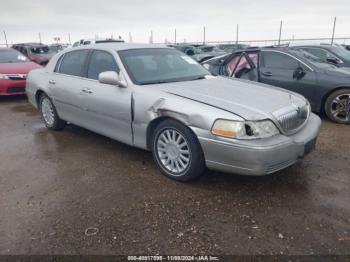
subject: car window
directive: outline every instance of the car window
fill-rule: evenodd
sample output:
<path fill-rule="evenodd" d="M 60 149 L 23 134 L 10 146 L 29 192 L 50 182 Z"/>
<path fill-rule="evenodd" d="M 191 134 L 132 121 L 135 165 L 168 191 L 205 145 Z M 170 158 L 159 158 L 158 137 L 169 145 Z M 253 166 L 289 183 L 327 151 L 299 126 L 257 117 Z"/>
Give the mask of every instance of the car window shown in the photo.
<path fill-rule="evenodd" d="M 65 55 L 62 55 L 57 61 L 56 66 L 55 64 L 54 72 L 59 72 L 59 68 L 63 58 Z"/>
<path fill-rule="evenodd" d="M 41 47 L 34 47 L 30 48 L 31 53 L 38 54 L 46 54 L 50 53 L 50 50 L 48 46 L 43 46 Z"/>
<path fill-rule="evenodd" d="M 261 65 L 263 67 L 273 68 L 280 69 L 287 69 L 292 70 L 296 69 L 299 65 L 298 61 L 290 56 L 283 53 L 270 51 L 264 51 L 262 56 Z"/>
<path fill-rule="evenodd" d="M 329 52 L 323 49 L 317 48 L 304 48 L 302 49 L 314 55 L 319 58 L 320 58 L 324 61 L 328 60 L 326 59 L 329 58 L 334 57 L 334 55 L 333 55 Z"/>
<path fill-rule="evenodd" d="M 250 65 L 246 57 L 244 56 L 243 55 L 240 59 L 240 55 L 236 55 L 238 56 L 235 56 L 228 62 L 227 67 L 227 71 L 228 71 L 230 76 L 231 76 L 233 72 L 235 77 L 240 77 L 244 72 L 248 72 L 252 69 L 253 69 Z M 257 53 L 249 53 L 248 56 L 251 60 L 253 64 L 257 67 L 258 55 Z"/>
<path fill-rule="evenodd" d="M 333 46 L 331 50 L 342 59 L 349 60 L 350 60 L 350 52 L 342 47 L 337 46 Z"/>
<path fill-rule="evenodd" d="M 0 47 L 0 63 L 17 63 L 26 62 L 27 60 L 27 59 L 23 54 L 18 51 L 14 49 L 1 49 Z"/>
<path fill-rule="evenodd" d="M 25 55 L 29 54 L 28 53 L 26 48 L 25 47 L 21 47 L 23 48 L 20 48 L 20 52 L 21 52 Z"/>
<path fill-rule="evenodd" d="M 88 72 L 87 77 L 91 79 L 98 79 L 98 75 L 102 72 L 109 71 L 114 71 L 118 73 L 119 73 L 119 70 L 115 60 L 112 55 L 108 53 L 109 52 L 94 50 L 91 56 L 91 57 L 88 69 Z"/>
<path fill-rule="evenodd" d="M 65 54 L 63 58 L 59 67 L 59 73 L 75 76 L 82 76 L 82 73 L 85 61 L 89 50 L 79 50 L 77 51 L 73 51 Z"/>

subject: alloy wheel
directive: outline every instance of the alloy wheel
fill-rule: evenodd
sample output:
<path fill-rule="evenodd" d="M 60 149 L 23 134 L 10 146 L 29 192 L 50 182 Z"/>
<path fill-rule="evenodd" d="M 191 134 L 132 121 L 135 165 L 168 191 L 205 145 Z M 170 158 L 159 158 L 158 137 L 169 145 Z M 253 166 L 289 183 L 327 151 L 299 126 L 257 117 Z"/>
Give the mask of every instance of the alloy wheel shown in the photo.
<path fill-rule="evenodd" d="M 336 96 L 333 100 L 331 104 L 331 113 L 333 116 L 335 118 L 341 121 L 346 121 L 344 122 L 350 121 L 350 94 L 343 94 Z"/>
<path fill-rule="evenodd" d="M 172 175 L 180 175 L 189 167 L 191 159 L 191 153 L 190 148 L 187 141 L 183 135 L 174 129 L 164 129 L 159 135 L 156 142 L 157 154 L 160 162 L 164 169 L 172 173 Z"/>
<path fill-rule="evenodd" d="M 41 106 L 41 110 L 44 121 L 48 124 L 47 125 L 51 126 L 54 124 L 55 118 L 53 106 L 50 100 L 46 97 L 42 99 Z"/>

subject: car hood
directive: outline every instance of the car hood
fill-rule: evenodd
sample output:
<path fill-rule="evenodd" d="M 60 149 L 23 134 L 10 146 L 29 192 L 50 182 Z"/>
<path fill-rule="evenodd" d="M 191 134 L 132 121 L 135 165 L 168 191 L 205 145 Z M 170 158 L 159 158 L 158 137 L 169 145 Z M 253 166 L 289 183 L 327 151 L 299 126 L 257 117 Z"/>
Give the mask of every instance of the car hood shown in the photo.
<path fill-rule="evenodd" d="M 282 108 L 290 106 L 293 103 L 301 106 L 305 105 L 306 101 L 303 97 L 282 89 L 262 84 L 249 81 L 230 79 L 222 77 L 214 77 L 207 79 L 181 82 L 177 82 L 154 85 L 152 87 L 174 95 L 206 104 L 238 115 L 247 120 L 257 120 L 273 118 L 272 113 Z"/>
<path fill-rule="evenodd" d="M 19 63 L 0 63 L 0 74 L 26 74 L 30 71 L 34 69 L 41 68 L 41 66 L 33 62 L 21 62 Z"/>

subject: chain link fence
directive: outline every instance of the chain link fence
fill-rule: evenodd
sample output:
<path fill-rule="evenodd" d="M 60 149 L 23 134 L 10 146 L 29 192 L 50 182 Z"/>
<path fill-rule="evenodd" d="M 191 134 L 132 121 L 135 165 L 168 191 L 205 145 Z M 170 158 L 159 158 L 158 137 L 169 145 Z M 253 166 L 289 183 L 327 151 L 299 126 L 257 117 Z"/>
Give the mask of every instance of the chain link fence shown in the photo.
<path fill-rule="evenodd" d="M 332 38 L 304 38 L 302 39 L 280 39 L 282 40 L 275 39 L 255 40 L 251 40 L 229 41 L 205 41 L 205 44 L 215 45 L 220 44 L 244 44 L 252 46 L 265 46 L 290 44 L 321 44 L 319 43 L 326 44 L 331 44 L 332 42 Z M 350 45 L 350 37 L 338 37 L 333 39 L 333 43 L 335 44 L 344 45 Z M 186 44 L 203 44 L 203 41 L 199 41 L 197 42 L 186 42 Z M 182 43 L 181 42 L 177 44 L 184 44 Z"/>
<path fill-rule="evenodd" d="M 320 43 L 331 44 L 332 40 L 332 38 L 306 38 L 302 39 L 282 39 L 280 40 L 276 39 L 254 40 L 250 40 L 228 41 L 205 41 L 204 43 L 207 44 L 213 45 L 222 44 L 233 44 L 237 43 L 240 44 L 244 44 L 252 46 L 268 46 L 282 44 L 280 45 L 287 44 L 318 44 Z M 350 45 L 350 37 L 338 37 L 333 39 L 333 43 L 335 44 L 346 45 Z M 203 42 L 204 41 L 199 41 L 195 42 L 177 42 L 177 44 L 203 44 Z M 0 47 L 7 47 L 6 43 L 0 43 Z M 8 47 L 12 46 L 8 43 Z"/>

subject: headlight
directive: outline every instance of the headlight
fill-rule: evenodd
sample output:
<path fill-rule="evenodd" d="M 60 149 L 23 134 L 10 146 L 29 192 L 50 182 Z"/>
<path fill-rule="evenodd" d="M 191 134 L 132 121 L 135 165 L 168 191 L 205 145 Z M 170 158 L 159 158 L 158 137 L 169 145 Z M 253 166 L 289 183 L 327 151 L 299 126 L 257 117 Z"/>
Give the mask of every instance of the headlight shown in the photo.
<path fill-rule="evenodd" d="M 5 74 L 0 74 L 0 79 L 9 79 L 7 75 Z"/>
<path fill-rule="evenodd" d="M 271 137 L 280 133 L 279 131 L 272 121 L 268 120 L 256 121 L 245 121 L 247 122 L 240 121 L 236 121 L 219 119 L 215 121 L 215 122 L 211 130 L 212 134 L 219 136 L 238 139 L 254 139 Z"/>

